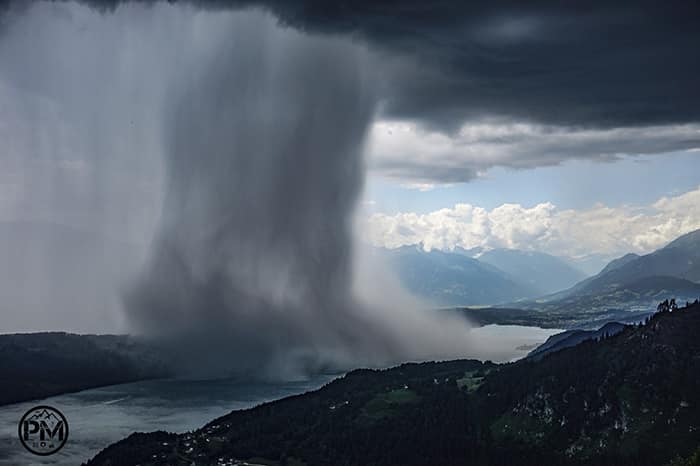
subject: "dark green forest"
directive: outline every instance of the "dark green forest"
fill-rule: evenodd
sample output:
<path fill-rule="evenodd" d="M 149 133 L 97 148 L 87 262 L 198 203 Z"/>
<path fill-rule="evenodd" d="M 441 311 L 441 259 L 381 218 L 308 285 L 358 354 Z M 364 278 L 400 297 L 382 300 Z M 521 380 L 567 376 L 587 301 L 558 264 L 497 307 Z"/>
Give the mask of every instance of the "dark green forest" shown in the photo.
<path fill-rule="evenodd" d="M 116 335 L 78 335 L 58 332 L 0 335 L 0 405 L 47 397 L 54 395 L 96 387 L 165 376 L 170 373 L 156 349 L 131 337 Z"/>

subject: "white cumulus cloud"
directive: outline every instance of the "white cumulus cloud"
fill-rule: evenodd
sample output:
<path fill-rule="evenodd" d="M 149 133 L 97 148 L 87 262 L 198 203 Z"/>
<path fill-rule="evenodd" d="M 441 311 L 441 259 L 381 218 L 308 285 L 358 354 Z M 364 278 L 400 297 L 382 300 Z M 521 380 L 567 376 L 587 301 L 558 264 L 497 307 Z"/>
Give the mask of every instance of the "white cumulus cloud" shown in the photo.
<path fill-rule="evenodd" d="M 700 187 L 681 195 L 662 198 L 648 206 L 625 206 L 613 207 L 599 204 L 587 209 L 558 209 L 553 203 L 542 203 L 529 207 L 518 204 L 504 204 L 491 210 L 465 203 L 424 214 L 406 212 L 393 215 L 375 213 L 367 219 L 368 240 L 374 245 L 393 248 L 405 245 L 423 244 L 423 248 L 448 250 L 456 247 L 511 248 L 540 251 L 558 255 L 575 257 L 592 254 L 617 255 L 629 252 L 646 253 L 663 246 L 680 235 L 700 228 Z"/>

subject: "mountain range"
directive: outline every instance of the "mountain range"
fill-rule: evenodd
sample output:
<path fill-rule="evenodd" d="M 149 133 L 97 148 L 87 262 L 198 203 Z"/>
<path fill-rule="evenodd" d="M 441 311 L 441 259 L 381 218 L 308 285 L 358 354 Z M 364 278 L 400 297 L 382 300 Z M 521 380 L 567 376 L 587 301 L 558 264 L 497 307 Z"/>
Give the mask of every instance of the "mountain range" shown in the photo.
<path fill-rule="evenodd" d="M 689 283 L 700 282 L 700 229 L 681 236 L 664 247 L 649 254 L 641 256 L 634 254 L 628 254 L 610 262 L 600 273 L 578 283 L 570 289 L 564 291 L 561 295 L 566 296 L 593 294 L 601 294 L 626 288 L 639 288 L 639 282 L 649 286 L 655 279 L 665 279 L 664 285 L 674 287 L 692 287 Z"/>
<path fill-rule="evenodd" d="M 404 287 L 411 292 L 440 306 L 483 305 L 500 303 L 536 297 L 567 288 L 584 279 L 585 275 L 562 259 L 545 253 L 502 249 L 496 249 L 487 251 L 456 248 L 451 251 L 431 250 L 426 252 L 420 244 L 392 249 L 381 249 L 377 250 L 388 262 L 398 276 Z"/>
<path fill-rule="evenodd" d="M 399 278 L 405 288 L 416 295 L 442 306 L 473 305 L 503 302 L 520 299 L 537 294 L 533 288 L 517 280 L 498 268 L 462 253 L 458 250 L 451 252 L 445 252 L 438 250 L 424 251 L 421 246 L 406 246 L 395 249 L 380 250 L 380 254 L 386 259 Z"/>
<path fill-rule="evenodd" d="M 537 295 L 544 295 L 565 289 L 586 278 L 585 274 L 572 266 L 564 259 L 540 252 L 511 249 L 492 249 L 477 256 L 479 261 L 495 266 L 512 277 L 517 277 L 518 281 L 527 284 Z"/>
<path fill-rule="evenodd" d="M 700 229 L 681 236 L 664 247 L 646 255 L 628 254 L 610 262 L 600 273 L 586 279 L 563 291 L 537 298 L 511 303 L 505 307 L 538 312 L 540 316 L 549 320 L 549 326 L 558 326 L 562 328 L 595 328 L 605 322 L 615 320 L 639 320 L 646 313 L 655 310 L 657 303 L 665 299 L 676 298 L 677 302 L 693 301 L 700 296 L 700 287 L 698 271 L 700 263 Z"/>
<path fill-rule="evenodd" d="M 535 320 L 550 319 L 545 326 L 565 328 L 580 327 L 594 328 L 609 320 L 630 320 L 627 311 L 646 312 L 652 311 L 658 301 L 674 297 L 680 302 L 687 300 L 691 301 L 700 295 L 700 229 L 681 236 L 664 247 L 647 255 L 627 254 L 610 262 L 598 273 L 588 278 L 567 259 L 539 252 L 504 249 L 483 250 L 478 248 L 470 250 L 456 248 L 452 251 L 426 250 L 420 245 L 377 250 L 390 264 L 407 290 L 439 306 L 494 306 L 527 311 L 542 311 L 546 314 L 534 315 Z M 484 320 L 486 315 L 482 312 L 478 320 Z"/>

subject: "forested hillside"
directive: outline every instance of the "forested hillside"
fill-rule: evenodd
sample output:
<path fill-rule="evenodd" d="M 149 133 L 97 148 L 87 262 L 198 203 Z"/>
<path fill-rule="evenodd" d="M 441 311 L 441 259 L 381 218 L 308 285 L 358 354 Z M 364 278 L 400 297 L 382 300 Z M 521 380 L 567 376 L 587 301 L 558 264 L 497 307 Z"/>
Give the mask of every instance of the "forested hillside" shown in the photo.
<path fill-rule="evenodd" d="M 58 332 L 0 335 L 0 405 L 45 397 L 95 387 L 165 376 L 169 371 L 156 349 L 134 338 L 118 335 L 78 335 Z"/>
<path fill-rule="evenodd" d="M 688 458 L 700 443 L 700 306 L 697 302 L 687 307 L 658 313 L 642 325 L 628 327 L 614 336 L 585 342 L 543 357 L 540 361 L 524 360 L 503 366 L 466 360 L 437 363 L 407 364 L 389 370 L 356 370 L 319 390 L 225 415 L 196 432 L 180 435 L 162 433 L 136 434 L 102 451 L 89 465 L 110 465 L 221 464 L 254 457 L 257 464 L 284 465 L 522 465 L 664 465 L 677 457 Z"/>

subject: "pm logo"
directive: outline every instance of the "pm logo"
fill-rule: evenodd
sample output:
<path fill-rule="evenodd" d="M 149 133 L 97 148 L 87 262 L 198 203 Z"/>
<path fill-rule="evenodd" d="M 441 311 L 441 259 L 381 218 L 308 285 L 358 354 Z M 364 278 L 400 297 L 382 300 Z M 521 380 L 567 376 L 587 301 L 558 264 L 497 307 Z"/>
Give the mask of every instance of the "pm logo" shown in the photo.
<path fill-rule="evenodd" d="M 29 410 L 21 419 L 19 423 L 18 430 L 20 441 L 27 450 L 36 455 L 47 456 L 57 452 L 63 447 L 66 442 L 68 435 L 68 424 L 64 415 L 56 409 L 49 406 L 38 406 Z"/>

